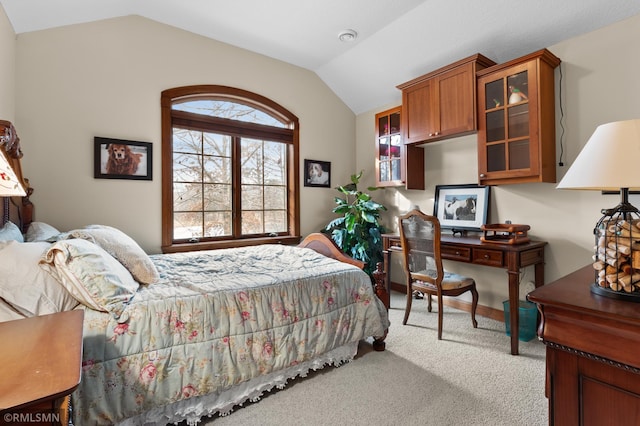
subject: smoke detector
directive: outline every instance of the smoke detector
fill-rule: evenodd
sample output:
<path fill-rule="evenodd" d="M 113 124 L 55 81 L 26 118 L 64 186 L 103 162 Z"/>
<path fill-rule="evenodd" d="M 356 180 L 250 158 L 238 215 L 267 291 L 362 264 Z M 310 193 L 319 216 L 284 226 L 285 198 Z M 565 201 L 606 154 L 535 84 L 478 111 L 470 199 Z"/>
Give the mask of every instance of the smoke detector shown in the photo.
<path fill-rule="evenodd" d="M 356 31 L 351 29 L 348 29 L 341 32 L 340 33 L 338 37 L 340 41 L 347 43 L 353 41 L 357 38 L 357 34 L 358 35 Z"/>

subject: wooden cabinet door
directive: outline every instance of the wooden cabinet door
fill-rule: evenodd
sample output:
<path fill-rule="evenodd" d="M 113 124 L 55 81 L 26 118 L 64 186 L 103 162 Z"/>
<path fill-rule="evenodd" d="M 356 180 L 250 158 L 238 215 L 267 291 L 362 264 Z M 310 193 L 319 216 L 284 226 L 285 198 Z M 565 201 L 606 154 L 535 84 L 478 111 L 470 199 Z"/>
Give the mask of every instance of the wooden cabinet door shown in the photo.
<path fill-rule="evenodd" d="M 405 148 L 402 142 L 401 121 L 401 107 L 396 107 L 375 115 L 376 147 L 376 161 L 375 165 L 376 175 L 376 187 L 398 186 L 403 185 L 405 178 L 404 154 Z"/>
<path fill-rule="evenodd" d="M 475 86 L 474 84 L 475 76 L 473 64 L 468 63 L 443 74 L 437 79 L 439 104 L 439 123 L 438 136 L 445 136 L 461 134 L 475 131 L 476 127 L 475 112 Z"/>
<path fill-rule="evenodd" d="M 538 115 L 536 67 L 536 61 L 530 61 L 478 79 L 479 94 L 478 99 L 480 115 L 478 141 L 480 182 L 505 178 L 526 178 L 539 176 L 538 127 Z M 520 86 L 524 97 L 515 102 L 511 92 L 514 88 L 514 80 Z"/>
<path fill-rule="evenodd" d="M 434 137 L 439 131 L 439 104 L 437 94 L 437 85 L 435 79 L 428 79 L 404 91 L 402 97 L 404 132 L 404 143 L 407 144 L 421 142 Z"/>
<path fill-rule="evenodd" d="M 547 348 L 547 395 L 550 409 L 549 416 L 550 424 L 568 426 L 574 425 L 593 426 L 605 425 L 632 426 L 640 424 L 640 374 L 632 368 L 603 359 L 591 359 L 585 356 L 559 349 Z"/>
<path fill-rule="evenodd" d="M 377 187 L 404 186 L 408 189 L 415 189 L 424 190 L 424 150 L 420 147 L 404 144 L 402 140 L 402 107 L 398 107 L 375 114 L 376 147 L 375 170 Z"/>
<path fill-rule="evenodd" d="M 596 426 L 608 424 L 620 426 L 628 425 L 632 426 L 640 424 L 640 373 L 629 371 L 624 365 L 616 366 L 607 364 L 605 360 L 598 361 L 580 357 L 578 363 L 580 380 L 580 417 L 584 426 Z"/>

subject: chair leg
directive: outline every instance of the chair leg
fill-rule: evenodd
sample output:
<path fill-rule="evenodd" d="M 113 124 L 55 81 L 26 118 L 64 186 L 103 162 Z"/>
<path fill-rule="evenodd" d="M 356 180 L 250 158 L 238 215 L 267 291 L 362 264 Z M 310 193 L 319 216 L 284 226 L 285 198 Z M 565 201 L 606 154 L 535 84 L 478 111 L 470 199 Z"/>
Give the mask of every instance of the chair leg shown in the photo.
<path fill-rule="evenodd" d="M 478 303 L 478 293 L 475 287 L 475 286 L 471 288 L 472 298 L 472 310 L 471 308 L 472 323 L 474 328 L 477 328 L 477 322 L 475 317 L 477 305 Z"/>
<path fill-rule="evenodd" d="M 438 294 L 438 340 L 442 340 L 443 316 L 443 299 L 442 294 Z"/>
<path fill-rule="evenodd" d="M 427 294 L 428 298 L 428 312 L 432 312 L 432 299 L 431 294 Z"/>
<path fill-rule="evenodd" d="M 410 282 L 408 282 L 407 285 L 407 293 L 406 302 L 405 313 L 403 321 L 403 325 L 406 325 L 412 305 L 413 293 Z"/>

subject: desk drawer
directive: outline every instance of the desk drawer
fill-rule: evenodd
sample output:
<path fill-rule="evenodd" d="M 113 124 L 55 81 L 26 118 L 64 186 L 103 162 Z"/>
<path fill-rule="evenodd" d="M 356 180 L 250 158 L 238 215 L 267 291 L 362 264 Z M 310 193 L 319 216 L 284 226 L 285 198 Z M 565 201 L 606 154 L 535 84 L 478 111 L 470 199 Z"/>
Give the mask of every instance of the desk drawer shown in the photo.
<path fill-rule="evenodd" d="M 467 262 L 471 262 L 471 249 L 462 247 L 450 246 L 442 244 L 441 247 L 441 255 L 443 259 L 458 261 Z"/>
<path fill-rule="evenodd" d="M 536 249 L 530 250 L 520 253 L 520 260 L 522 267 L 544 262 L 544 248 L 538 248 Z"/>
<path fill-rule="evenodd" d="M 503 252 L 498 250 L 484 249 L 473 249 L 473 263 L 480 264 L 497 267 L 503 267 Z"/>
<path fill-rule="evenodd" d="M 383 249 L 386 250 L 393 248 L 399 251 L 401 251 L 402 250 L 401 241 L 399 236 L 389 237 L 384 236 L 386 237 L 383 237 Z"/>

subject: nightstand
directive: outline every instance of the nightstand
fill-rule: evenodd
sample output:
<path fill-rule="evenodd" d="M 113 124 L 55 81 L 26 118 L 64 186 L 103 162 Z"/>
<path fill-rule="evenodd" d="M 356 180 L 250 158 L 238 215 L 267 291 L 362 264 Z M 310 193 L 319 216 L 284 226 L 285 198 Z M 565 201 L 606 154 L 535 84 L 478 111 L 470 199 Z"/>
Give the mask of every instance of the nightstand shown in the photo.
<path fill-rule="evenodd" d="M 0 424 L 14 425 L 29 424 L 66 425 L 68 421 L 68 397 L 80 383 L 82 355 L 82 334 L 84 310 L 76 310 L 0 323 L 0 339 L 2 346 L 0 353 Z"/>

